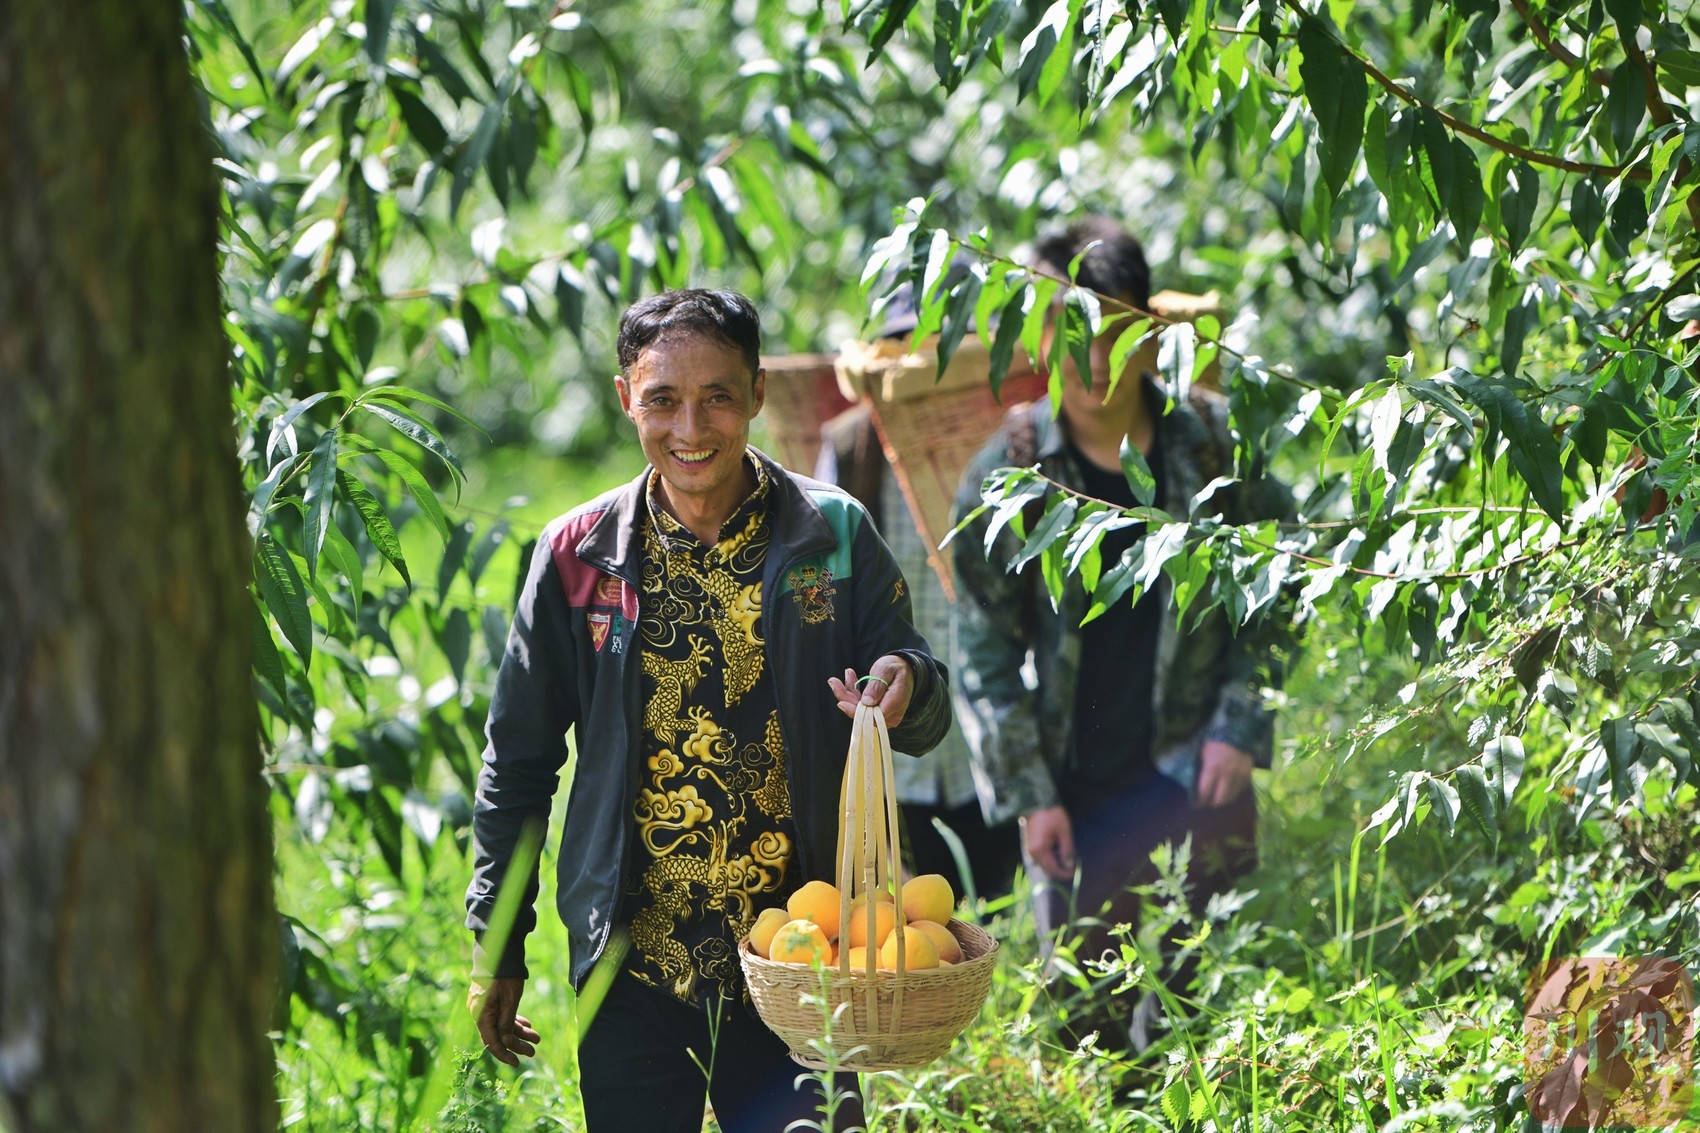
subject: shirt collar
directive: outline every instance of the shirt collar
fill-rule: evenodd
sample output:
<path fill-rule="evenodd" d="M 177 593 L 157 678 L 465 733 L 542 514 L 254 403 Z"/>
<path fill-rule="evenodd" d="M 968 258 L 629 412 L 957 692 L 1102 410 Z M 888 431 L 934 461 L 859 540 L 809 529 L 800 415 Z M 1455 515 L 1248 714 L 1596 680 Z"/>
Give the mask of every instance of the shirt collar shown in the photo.
<path fill-rule="evenodd" d="M 680 546 L 703 545 L 701 540 L 663 507 L 657 495 L 656 489 L 660 473 L 652 468 L 645 487 L 646 503 L 652 528 L 670 549 Z M 721 539 L 743 528 L 753 514 L 765 510 L 772 480 L 762 461 L 747 450 L 743 459 L 752 467 L 756 477 L 756 485 L 721 526 Z"/>

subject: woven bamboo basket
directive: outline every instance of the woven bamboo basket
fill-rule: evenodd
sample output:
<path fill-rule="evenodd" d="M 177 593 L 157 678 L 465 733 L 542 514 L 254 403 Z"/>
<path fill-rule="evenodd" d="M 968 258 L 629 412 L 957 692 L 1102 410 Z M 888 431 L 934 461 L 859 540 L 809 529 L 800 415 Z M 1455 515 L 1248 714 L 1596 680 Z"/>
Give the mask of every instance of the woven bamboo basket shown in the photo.
<path fill-rule="evenodd" d="M 989 989 L 999 945 L 980 928 L 953 917 L 946 926 L 964 950 L 962 961 L 949 967 L 910 971 L 904 967 L 902 936 L 907 931 L 900 915 L 893 929 L 900 937 L 897 970 L 878 970 L 870 947 L 867 968 L 851 969 L 846 947 L 835 964 L 821 968 L 764 959 L 745 940 L 738 951 L 751 997 L 764 1023 L 786 1042 L 794 1061 L 815 1069 L 829 1069 L 821 1048 L 829 1033 L 837 1070 L 870 1071 L 912 1068 L 941 1057 L 981 1009 Z M 838 869 L 841 927 L 850 924 L 852 902 L 857 896 L 886 889 L 894 874 L 899 827 L 890 744 L 882 710 L 858 705 L 841 793 Z M 871 901 L 864 904 L 872 939 L 876 916 Z"/>

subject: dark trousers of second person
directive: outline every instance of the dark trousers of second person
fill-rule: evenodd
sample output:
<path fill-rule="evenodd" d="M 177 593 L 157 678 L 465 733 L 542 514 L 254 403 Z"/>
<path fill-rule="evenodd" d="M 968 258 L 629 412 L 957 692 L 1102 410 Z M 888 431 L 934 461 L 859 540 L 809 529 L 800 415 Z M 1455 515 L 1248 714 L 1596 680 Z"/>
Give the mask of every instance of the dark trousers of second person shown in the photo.
<path fill-rule="evenodd" d="M 989 827 L 984 820 L 977 800 L 955 807 L 903 803 L 900 808 L 906 865 L 911 875 L 940 874 L 948 879 L 958 897 L 967 895 L 969 881 L 977 898 L 988 901 L 1003 897 L 1012 891 L 1016 864 L 1020 861 L 1019 834 L 1014 822 Z M 952 848 L 934 824 L 935 818 L 953 832 L 962 844 L 971 877 L 963 878 Z"/>
<path fill-rule="evenodd" d="M 1196 922 L 1212 896 L 1226 892 L 1255 865 L 1256 805 L 1254 791 L 1248 787 L 1235 801 L 1218 808 L 1197 808 L 1182 785 L 1151 769 L 1123 788 L 1086 797 L 1063 797 L 1073 830 L 1079 881 L 1051 879 L 1030 860 L 1025 865 L 1034 884 L 1035 922 L 1047 957 L 1062 937 L 1081 936 L 1074 955 L 1081 962 L 1120 949 L 1113 928 L 1125 922 L 1137 934 L 1144 898 L 1132 888 L 1150 884 L 1158 877 L 1150 855 L 1163 842 L 1178 846 L 1191 834 L 1191 854 L 1186 877 L 1189 915 Z M 1164 1016 L 1155 990 L 1134 1000 L 1131 995 L 1110 1000 L 1107 993 L 1077 1014 L 1076 1038 L 1088 1030 L 1099 1030 L 1101 1048 L 1119 1053 L 1140 1053 L 1155 1040 L 1154 1030 Z M 1193 935 L 1193 926 L 1183 920 L 1162 941 L 1164 986 L 1175 995 L 1184 995 L 1197 970 L 1196 954 L 1176 966 L 1177 942 Z"/>
<path fill-rule="evenodd" d="M 814 1121 L 834 1133 L 863 1129 L 865 1119 L 854 1073 L 836 1074 L 834 1085 L 844 1096 L 830 1128 L 824 1123 L 819 1078 L 790 1059 L 785 1044 L 741 1001 L 710 1007 L 690 1005 L 623 972 L 613 982 L 579 1049 L 580 1088 L 588 1133 L 700 1133 L 705 1123 L 705 1101 L 711 1103 L 722 1133 L 783 1133 L 793 1121 Z"/>

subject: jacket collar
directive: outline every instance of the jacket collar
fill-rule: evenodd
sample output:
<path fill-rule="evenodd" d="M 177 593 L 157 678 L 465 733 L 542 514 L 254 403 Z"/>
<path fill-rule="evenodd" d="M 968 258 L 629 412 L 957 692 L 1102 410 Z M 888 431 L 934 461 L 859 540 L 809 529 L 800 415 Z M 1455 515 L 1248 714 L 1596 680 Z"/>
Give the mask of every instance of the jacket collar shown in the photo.
<path fill-rule="evenodd" d="M 614 491 L 611 502 L 574 550 L 579 559 L 605 572 L 635 583 L 641 567 L 641 524 L 645 521 L 647 486 L 653 469 L 648 465 L 636 478 Z M 751 446 L 748 451 L 762 466 L 770 482 L 769 517 L 775 549 L 788 558 L 827 551 L 836 546 L 836 535 L 812 498 L 792 475 L 763 453 Z"/>

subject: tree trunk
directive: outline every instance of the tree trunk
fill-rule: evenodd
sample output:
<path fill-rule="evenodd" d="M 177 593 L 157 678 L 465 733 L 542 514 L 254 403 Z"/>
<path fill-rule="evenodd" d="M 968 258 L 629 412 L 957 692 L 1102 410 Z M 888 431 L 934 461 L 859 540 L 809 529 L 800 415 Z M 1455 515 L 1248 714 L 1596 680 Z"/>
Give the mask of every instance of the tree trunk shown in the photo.
<path fill-rule="evenodd" d="M 245 535 L 216 271 L 216 193 L 202 109 L 189 76 L 178 0 L 0 0 L 0 1126 L 11 1133 L 276 1129 L 275 1064 L 267 1036 L 279 944 L 271 885 L 270 836 L 250 676 L 251 548 Z"/>

